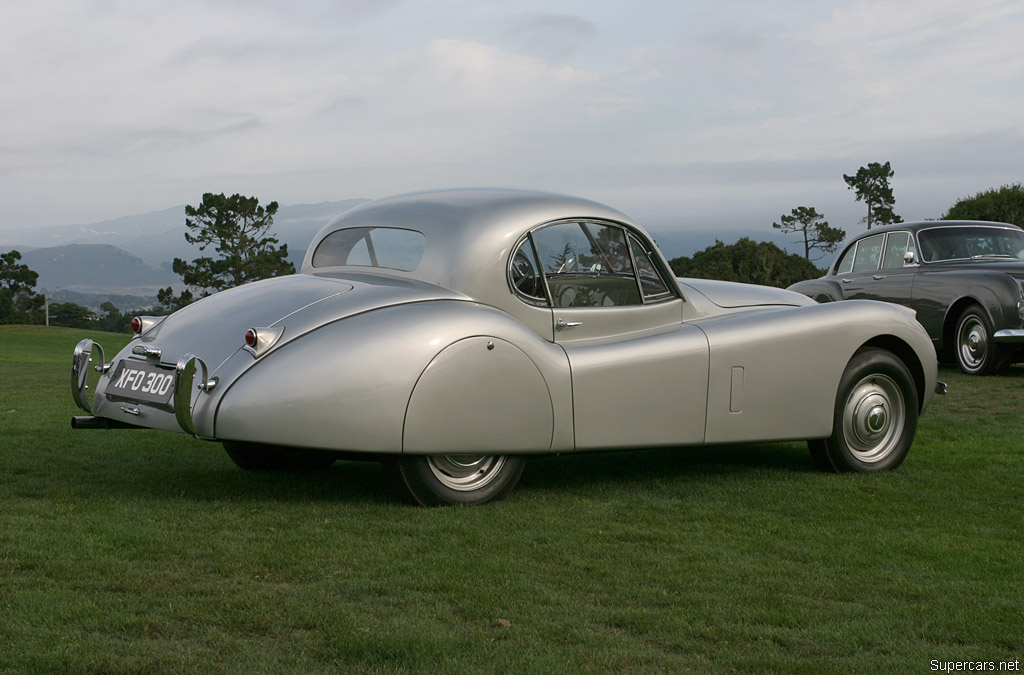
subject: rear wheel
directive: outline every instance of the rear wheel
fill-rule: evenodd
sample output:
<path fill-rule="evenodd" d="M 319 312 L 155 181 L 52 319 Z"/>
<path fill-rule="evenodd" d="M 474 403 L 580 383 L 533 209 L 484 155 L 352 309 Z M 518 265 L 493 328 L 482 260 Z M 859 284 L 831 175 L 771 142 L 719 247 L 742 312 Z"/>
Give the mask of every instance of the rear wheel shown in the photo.
<path fill-rule="evenodd" d="M 336 460 L 335 456 L 328 452 L 235 441 L 224 441 L 223 445 L 227 453 L 237 466 L 245 470 L 272 471 L 304 471 L 323 470 L 329 468 Z"/>
<path fill-rule="evenodd" d="M 513 488 L 521 476 L 525 463 L 521 457 L 505 455 L 413 455 L 385 461 L 383 465 L 388 478 L 404 499 L 418 505 L 480 504 L 503 499 Z"/>
<path fill-rule="evenodd" d="M 812 457 L 819 468 L 832 472 L 885 470 L 899 466 L 909 451 L 915 434 L 918 415 L 916 386 L 906 365 L 892 353 L 882 349 L 868 348 L 857 352 L 849 363 L 840 382 L 834 410 L 833 433 L 828 439 L 808 441 Z"/>

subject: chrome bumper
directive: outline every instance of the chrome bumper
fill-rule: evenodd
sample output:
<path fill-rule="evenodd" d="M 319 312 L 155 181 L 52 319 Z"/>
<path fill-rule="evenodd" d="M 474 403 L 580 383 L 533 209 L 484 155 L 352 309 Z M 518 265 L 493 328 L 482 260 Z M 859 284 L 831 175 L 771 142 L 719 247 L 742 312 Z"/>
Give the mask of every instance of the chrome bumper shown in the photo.
<path fill-rule="evenodd" d="M 995 332 L 993 337 L 996 342 L 1007 343 L 1024 343 L 1024 329 L 1004 329 Z"/>
<path fill-rule="evenodd" d="M 95 400 L 96 385 L 90 385 L 90 372 L 89 365 L 93 360 L 93 352 L 97 352 L 100 364 L 92 369 L 101 376 L 110 370 L 111 364 L 105 364 L 103 347 L 89 339 L 82 339 L 74 349 L 71 377 L 71 392 L 76 405 L 90 416 L 86 417 L 73 417 L 72 428 L 78 429 L 101 428 L 144 428 L 143 426 L 103 417 L 93 416 Z M 219 379 L 209 377 L 208 367 L 202 358 L 190 353 L 181 357 L 176 364 L 173 389 L 173 404 L 175 421 L 182 431 L 198 438 L 208 438 L 199 434 L 192 414 L 201 395 L 210 393 L 217 385 Z M 138 406 L 129 410 L 122 408 L 126 412 L 138 411 Z"/>

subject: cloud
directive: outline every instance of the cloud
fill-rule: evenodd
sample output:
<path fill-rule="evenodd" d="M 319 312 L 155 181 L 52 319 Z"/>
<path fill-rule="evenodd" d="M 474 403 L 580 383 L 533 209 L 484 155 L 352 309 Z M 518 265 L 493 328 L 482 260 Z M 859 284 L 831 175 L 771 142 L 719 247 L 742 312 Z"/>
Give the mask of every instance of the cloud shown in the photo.
<path fill-rule="evenodd" d="M 508 18 L 503 21 L 504 28 L 503 33 L 520 47 L 520 51 L 528 53 L 545 60 L 563 61 L 576 50 L 583 41 L 593 38 L 598 30 L 592 21 L 575 15 L 540 13 L 522 13 Z"/>
<path fill-rule="evenodd" d="M 293 202 L 365 196 L 437 186 L 500 184 L 578 192 L 600 199 L 665 205 L 668 212 L 743 200 L 769 204 L 774 218 L 799 202 L 819 206 L 848 200 L 840 176 L 868 162 L 892 160 L 900 181 L 927 196 L 946 207 L 946 192 L 967 193 L 1019 178 L 1019 140 L 1024 134 L 1024 51 L 1018 47 L 1024 13 L 1021 2 L 934 0 L 759 3 L 747 0 L 731 3 L 576 3 L 557 7 L 537 0 L 508 4 L 437 0 L 426 3 L 366 0 L 312 0 L 295 4 L 274 0 L 186 0 L 166 4 L 106 1 L 40 0 L 0 5 L 0 23 L 11 28 L 0 47 L 0 110 L 0 170 L 8 195 L 0 225 L 8 222 L 88 222 L 188 201 L 205 191 L 243 192 Z"/>

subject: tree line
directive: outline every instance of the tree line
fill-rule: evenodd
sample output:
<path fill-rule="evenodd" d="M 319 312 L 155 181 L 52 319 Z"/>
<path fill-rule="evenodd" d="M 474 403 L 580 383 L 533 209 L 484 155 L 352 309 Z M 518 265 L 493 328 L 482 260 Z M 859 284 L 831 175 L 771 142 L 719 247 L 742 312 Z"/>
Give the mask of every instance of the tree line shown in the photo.
<path fill-rule="evenodd" d="M 803 245 L 804 255 L 790 254 L 771 242 L 755 242 L 745 237 L 731 246 L 718 241 L 712 246 L 689 257 L 683 256 L 669 261 L 674 272 L 680 276 L 729 280 L 781 287 L 803 280 L 822 276 L 824 271 L 812 263 L 829 253 L 834 253 L 846 236 L 845 230 L 831 226 L 814 207 L 798 206 L 771 226 L 784 233 L 798 235 L 796 242 Z M 852 175 L 843 174 L 843 178 L 849 189 L 855 192 L 856 200 L 865 204 L 868 213 L 861 220 L 868 228 L 904 222 L 894 210 L 895 201 L 889 181 L 895 174 L 889 161 L 882 163 L 870 163 Z M 1024 185 L 1018 183 L 988 190 L 959 200 L 942 216 L 941 220 L 976 220 L 1011 223 L 1024 227 Z"/>
<path fill-rule="evenodd" d="M 256 197 L 205 193 L 198 207 L 186 206 L 186 240 L 205 253 L 211 246 L 216 255 L 200 256 L 189 262 L 175 257 L 172 269 L 181 276 L 185 289 L 176 295 L 172 286 L 159 291 L 157 308 L 122 313 L 112 302 L 102 304 L 99 314 L 73 302 L 46 304 L 46 298 L 35 291 L 38 274 L 21 262 L 21 252 L 13 250 L 0 254 L 0 324 L 43 324 L 48 318 L 52 325 L 117 332 L 129 331 L 131 318 L 140 313 L 167 314 L 209 294 L 251 281 L 294 273 L 294 266 L 287 260 L 288 250 L 270 230 L 279 205 L 273 201 L 262 207 Z M 702 251 L 669 260 L 675 275 L 716 279 L 782 287 L 823 274 L 813 261 L 835 251 L 846 235 L 843 229 L 832 227 L 814 207 L 798 206 L 771 225 L 774 229 L 798 235 L 805 255 L 791 254 L 770 242 L 755 242 L 746 236 L 733 244 L 718 242 Z M 995 188 L 958 200 L 941 219 L 998 221 L 1024 226 L 1024 185 L 1018 183 Z M 843 179 L 868 210 L 862 221 L 868 228 L 903 221 L 894 211 L 895 202 L 889 181 L 895 174 L 889 162 L 869 164 Z"/>

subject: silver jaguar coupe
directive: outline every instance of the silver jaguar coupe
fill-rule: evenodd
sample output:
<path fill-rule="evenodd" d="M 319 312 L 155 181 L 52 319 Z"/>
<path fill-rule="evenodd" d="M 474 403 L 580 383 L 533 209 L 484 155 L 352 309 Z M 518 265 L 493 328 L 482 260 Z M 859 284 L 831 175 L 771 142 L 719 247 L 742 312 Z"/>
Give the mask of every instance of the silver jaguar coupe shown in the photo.
<path fill-rule="evenodd" d="M 937 389 L 935 350 L 911 310 L 874 300 L 821 304 L 795 292 L 750 285 L 675 278 L 647 232 L 618 210 L 584 199 L 529 191 L 476 189 L 416 193 L 368 202 L 333 219 L 313 238 L 297 275 L 261 281 L 214 294 L 165 317 L 136 317 L 130 344 L 108 362 L 100 345 L 86 338 L 75 349 L 71 381 L 74 400 L 88 415 L 73 418 L 75 428 L 156 428 L 220 442 L 240 468 L 258 470 L 327 468 L 338 458 L 380 461 L 405 498 L 417 504 L 482 503 L 507 496 L 531 455 L 623 449 L 790 440 L 807 440 L 816 465 L 831 472 L 892 469 L 905 460 L 919 419 Z"/>

